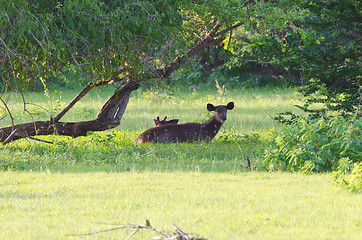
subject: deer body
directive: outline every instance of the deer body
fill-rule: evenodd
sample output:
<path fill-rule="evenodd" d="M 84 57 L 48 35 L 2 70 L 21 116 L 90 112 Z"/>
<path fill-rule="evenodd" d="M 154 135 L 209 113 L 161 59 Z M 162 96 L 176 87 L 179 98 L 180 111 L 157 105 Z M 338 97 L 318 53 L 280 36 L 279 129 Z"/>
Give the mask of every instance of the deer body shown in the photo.
<path fill-rule="evenodd" d="M 153 143 L 151 142 L 159 143 L 182 142 L 189 142 L 206 140 L 207 141 L 212 140 L 216 135 L 226 119 L 227 110 L 231 110 L 235 107 L 232 101 L 226 105 L 215 106 L 209 103 L 206 108 L 210 111 L 215 111 L 214 115 L 212 116 L 210 120 L 203 124 L 197 123 L 171 124 L 166 125 L 162 125 L 149 129 L 144 132 L 136 139 L 135 144 L 144 143 Z"/>

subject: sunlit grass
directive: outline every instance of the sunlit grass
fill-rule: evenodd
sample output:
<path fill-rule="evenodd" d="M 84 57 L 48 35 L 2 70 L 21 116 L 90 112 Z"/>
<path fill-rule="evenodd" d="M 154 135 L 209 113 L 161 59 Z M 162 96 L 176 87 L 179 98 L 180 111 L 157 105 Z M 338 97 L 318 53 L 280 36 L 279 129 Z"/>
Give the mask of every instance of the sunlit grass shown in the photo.
<path fill-rule="evenodd" d="M 5 172 L 0 173 L 0 216 L 3 220 L 0 229 L 0 239 L 80 239 L 80 237 L 65 237 L 69 234 L 80 234 L 115 227 L 112 223 L 122 225 L 144 223 L 146 219 L 150 220 L 152 226 L 173 232 L 171 224 L 174 223 L 186 232 L 193 232 L 210 239 L 358 239 L 362 233 L 361 227 L 362 203 L 360 195 L 338 190 L 331 185 L 327 175 L 308 175 L 285 173 L 203 173 L 197 169 L 187 173 L 178 171 L 169 173 L 154 172 L 100 173 L 79 173 L 75 174 L 45 173 L 27 173 Z M 91 239 L 100 239 L 104 238 L 125 239 L 133 230 L 119 230 L 88 237 Z M 149 239 L 157 234 L 143 231 L 135 239 Z"/>

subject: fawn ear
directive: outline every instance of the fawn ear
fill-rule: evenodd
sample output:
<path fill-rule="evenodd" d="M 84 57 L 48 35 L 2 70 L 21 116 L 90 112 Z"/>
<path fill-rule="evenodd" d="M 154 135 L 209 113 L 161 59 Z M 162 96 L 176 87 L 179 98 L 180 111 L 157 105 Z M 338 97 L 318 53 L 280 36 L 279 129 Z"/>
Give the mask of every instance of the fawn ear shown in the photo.
<path fill-rule="evenodd" d="M 168 122 L 171 124 L 177 124 L 179 120 L 180 119 L 173 119 Z"/>
<path fill-rule="evenodd" d="M 159 126 L 160 124 L 159 120 L 153 119 L 156 126 Z"/>
<path fill-rule="evenodd" d="M 207 110 L 210 111 L 215 111 L 216 108 L 215 107 L 213 104 L 208 103 L 207 106 Z"/>
<path fill-rule="evenodd" d="M 234 103 L 233 102 L 229 102 L 226 107 L 228 110 L 232 110 L 234 107 Z"/>

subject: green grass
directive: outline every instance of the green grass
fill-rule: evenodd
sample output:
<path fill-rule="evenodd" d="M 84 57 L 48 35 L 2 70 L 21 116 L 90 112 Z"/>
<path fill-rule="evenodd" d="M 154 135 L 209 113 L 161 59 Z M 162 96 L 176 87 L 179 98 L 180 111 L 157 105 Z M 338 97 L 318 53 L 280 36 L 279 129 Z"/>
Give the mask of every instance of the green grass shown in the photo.
<path fill-rule="evenodd" d="M 0 147 L 0 218 L 3 219 L 0 230 L 0 239 L 125 239 L 133 230 L 120 230 L 86 237 L 66 236 L 70 234 L 80 234 L 129 224 L 142 224 L 148 218 L 153 226 L 172 232 L 171 224 L 174 223 L 186 232 L 193 232 L 209 239 L 358 239 L 362 233 L 361 229 L 362 201 L 360 194 L 351 193 L 332 186 L 330 174 L 271 173 L 264 171 L 263 153 L 270 140 L 270 128 L 279 127 L 271 118 L 277 113 L 294 109 L 293 105 L 299 103 L 299 97 L 293 89 L 266 89 L 230 90 L 226 97 L 220 98 L 215 91 L 203 91 L 193 92 L 181 91 L 169 94 L 162 91 L 138 92 L 133 94 L 120 126 L 114 129 L 74 139 L 56 136 L 40 137 L 56 143 L 52 145 L 23 139 Z M 206 110 L 206 103 L 225 104 L 230 101 L 235 101 L 235 109 L 228 112 L 228 119 L 215 139 L 211 142 L 172 144 L 151 144 L 134 146 L 133 141 L 142 131 L 153 126 L 153 118 L 166 115 L 170 118 L 180 118 L 180 122 L 196 121 L 201 122 L 207 120 L 209 116 Z M 66 90 L 47 99 L 40 94 L 28 93 L 27 97 L 43 109 L 31 104 L 27 106 L 33 115 L 24 114 L 22 105 L 15 96 L 11 96 L 9 103 L 14 116 L 20 117 L 18 123 L 36 119 L 49 119 L 48 114 L 66 105 L 78 91 Z M 102 91 L 95 91 L 66 115 L 63 121 L 76 121 L 93 119 L 112 91 L 106 89 Z M 143 230 L 132 239 L 151 239 L 155 234 Z M 246 168 L 245 156 L 257 167 L 258 172 L 249 172 Z M 10 125 L 9 118 L 0 121 L 1 126 Z"/>
<path fill-rule="evenodd" d="M 52 145 L 22 139 L 0 148 L 0 153 L 3 157 L 0 162 L 0 169 L 43 171 L 45 169 L 67 172 L 76 171 L 125 171 L 129 170 L 140 171 L 148 170 L 167 171 L 189 171 L 199 167 L 201 171 L 215 172 L 236 171 L 244 171 L 245 157 L 249 158 L 256 167 L 262 168 L 262 154 L 267 143 L 269 129 L 278 125 L 272 118 L 276 113 L 293 109 L 293 104 L 299 103 L 299 98 L 293 89 L 253 89 L 249 90 L 229 91 L 226 97 L 220 98 L 215 91 L 193 92 L 181 91 L 172 95 L 162 91 L 142 92 L 136 92 L 132 97 L 119 127 L 111 130 L 73 139 L 53 136 L 38 137 L 57 142 Z M 157 144 L 133 146 L 134 139 L 144 130 L 154 126 L 153 118 L 166 116 L 170 118 L 179 118 L 181 123 L 193 121 L 202 122 L 208 120 L 210 113 L 205 109 L 208 102 L 215 104 L 225 104 L 230 101 L 235 101 L 235 108 L 228 113 L 228 119 L 215 139 L 209 143 L 177 144 Z M 64 121 L 74 121 L 89 120 L 93 118 L 106 100 L 108 96 L 112 94 L 111 88 L 103 91 L 94 91 L 82 101 L 75 106 L 66 116 Z M 27 107 L 44 106 L 31 111 L 37 113 L 35 119 L 48 119 L 45 109 L 49 106 L 58 106 L 63 107 L 75 96 L 76 91 L 67 90 L 60 94 L 60 92 L 49 98 L 44 98 L 42 94 L 30 93 L 26 96 L 35 104 Z M 29 121 L 29 114 L 23 112 L 22 103 L 12 96 L 9 102 L 14 116 L 20 117 L 19 123 Z M 9 119 L 4 119 L 1 126 L 5 126 L 10 123 Z M 48 112 L 55 112 L 51 108 Z"/>
<path fill-rule="evenodd" d="M 153 226 L 172 232 L 171 222 L 175 224 L 185 231 L 199 234 L 210 239 L 359 239 L 362 233 L 361 217 L 362 213 L 360 195 L 338 190 L 331 186 L 328 175 L 308 175 L 285 173 L 246 173 L 240 174 L 224 173 L 178 172 L 164 173 L 147 171 L 140 173 L 136 172 L 120 173 L 29 173 L 6 172 L 0 173 L 0 214 L 2 221 L 0 235 L 0 239 L 80 239 L 80 237 L 66 237 L 66 235 L 87 233 L 128 224 L 142 224 L 148 218 Z M 90 239 L 100 239 L 104 238 L 125 239 L 132 230 L 119 230 L 88 237 Z M 149 239 L 157 234 L 143 231 L 133 239 Z"/>

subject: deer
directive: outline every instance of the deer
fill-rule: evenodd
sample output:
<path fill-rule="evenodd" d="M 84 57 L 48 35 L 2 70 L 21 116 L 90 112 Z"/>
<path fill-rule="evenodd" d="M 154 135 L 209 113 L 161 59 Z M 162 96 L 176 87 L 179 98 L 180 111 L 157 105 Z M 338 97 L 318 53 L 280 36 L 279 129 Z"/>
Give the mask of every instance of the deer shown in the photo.
<path fill-rule="evenodd" d="M 179 120 L 179 119 L 166 120 L 167 116 L 165 116 L 163 120 L 160 120 L 159 116 L 157 116 L 157 119 L 153 119 L 156 126 L 171 124 L 177 124 Z"/>
<path fill-rule="evenodd" d="M 209 103 L 207 105 L 207 111 L 214 111 L 213 116 L 207 122 L 203 123 L 194 123 L 194 122 L 179 124 L 173 124 L 161 125 L 147 130 L 140 134 L 136 140 L 135 140 L 134 144 L 155 143 L 176 143 L 183 142 L 206 141 L 211 141 L 216 135 L 227 118 L 227 111 L 234 109 L 234 103 L 230 101 L 227 105 L 223 105 L 215 106 Z"/>

